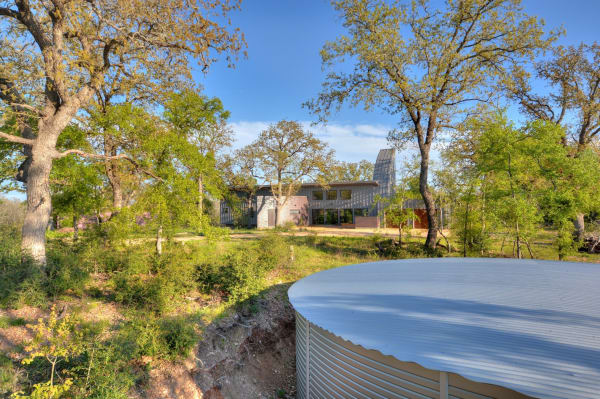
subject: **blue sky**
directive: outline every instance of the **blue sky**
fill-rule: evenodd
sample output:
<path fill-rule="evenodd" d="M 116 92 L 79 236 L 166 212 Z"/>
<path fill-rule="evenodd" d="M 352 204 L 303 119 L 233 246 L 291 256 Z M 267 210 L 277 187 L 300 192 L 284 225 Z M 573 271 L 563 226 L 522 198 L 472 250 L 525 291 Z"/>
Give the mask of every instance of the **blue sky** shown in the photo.
<path fill-rule="evenodd" d="M 224 60 L 212 65 L 207 74 L 195 71 L 194 78 L 203 87 L 206 95 L 220 97 L 231 114 L 231 124 L 236 134 L 237 141 L 234 147 L 240 147 L 250 142 L 271 123 L 284 119 L 300 120 L 319 137 L 335 148 L 337 158 L 344 161 L 375 160 L 378 150 L 388 146 L 386 139 L 387 133 L 396 123 L 394 117 L 377 110 L 370 112 L 352 108 L 347 108 L 332 116 L 327 126 L 309 126 L 315 119 L 300 104 L 317 95 L 324 77 L 319 52 L 326 40 L 333 40 L 343 32 L 340 21 L 328 0 L 243 0 L 242 10 L 232 14 L 232 24 L 240 28 L 246 37 L 248 57 L 239 59 L 234 69 L 228 68 Z M 545 20 L 547 29 L 563 26 L 567 33 L 558 42 L 565 45 L 600 40 L 597 18 L 600 14 L 600 0 L 523 0 L 523 5 L 527 13 L 541 17 Z M 409 154 L 404 153 L 397 158 L 400 164 Z M 21 194 L 11 193 L 13 197 L 24 198 Z"/>
<path fill-rule="evenodd" d="M 224 62 L 214 64 L 206 75 L 199 73 L 194 74 L 197 80 L 205 89 L 205 94 L 220 97 L 231 112 L 231 121 L 238 139 L 236 146 L 242 146 L 252 141 L 260 131 L 271 123 L 285 118 L 307 122 L 307 126 L 315 119 L 300 104 L 317 95 L 324 77 L 319 52 L 325 41 L 334 39 L 343 32 L 340 21 L 329 2 L 325 0 L 247 0 L 242 2 L 242 10 L 232 15 L 232 22 L 244 32 L 248 46 L 248 57 L 238 59 L 235 69 L 229 69 Z M 386 132 L 396 124 L 395 118 L 380 111 L 366 112 L 360 109 L 345 108 L 339 113 L 332 116 L 328 126 L 310 127 L 318 136 L 327 141 L 336 149 L 338 159 L 352 161 L 363 159 L 374 160 L 378 149 L 386 146 Z M 599 34 L 597 19 L 600 14 L 600 0 L 523 0 L 523 5 L 527 13 L 543 18 L 548 29 L 563 26 L 567 32 L 560 40 L 560 44 L 575 44 L 597 40 Z"/>

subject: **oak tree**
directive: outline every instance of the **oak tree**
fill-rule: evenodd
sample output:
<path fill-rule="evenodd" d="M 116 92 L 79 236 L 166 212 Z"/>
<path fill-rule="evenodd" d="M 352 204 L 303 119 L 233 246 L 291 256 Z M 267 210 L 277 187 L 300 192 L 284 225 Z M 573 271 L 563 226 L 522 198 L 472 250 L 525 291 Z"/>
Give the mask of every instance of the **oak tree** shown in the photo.
<path fill-rule="evenodd" d="M 565 47 L 559 46 L 554 49 L 551 58 L 536 63 L 534 77 L 550 86 L 550 93 L 539 94 L 532 87 L 532 83 L 526 70 L 520 67 L 515 69 L 512 79 L 508 80 L 506 86 L 509 96 L 519 104 L 526 115 L 534 119 L 546 120 L 562 125 L 568 133 L 563 140 L 563 144 L 567 146 L 573 145 L 573 155 L 578 156 L 588 148 L 592 142 L 600 136 L 600 46 L 597 42 L 590 45 L 584 44 Z M 584 212 L 590 210 L 583 207 L 574 219 L 574 223 L 578 240 L 582 240 L 585 232 Z"/>
<path fill-rule="evenodd" d="M 276 205 L 275 222 L 277 226 L 280 221 L 279 215 L 281 210 L 292 196 L 298 191 L 303 181 L 307 179 L 316 180 L 333 161 L 333 151 L 328 148 L 327 144 L 314 136 L 311 132 L 304 129 L 301 124 L 295 121 L 282 120 L 262 131 L 257 139 L 251 144 L 245 147 L 241 151 L 245 156 L 255 160 L 255 171 L 257 180 L 270 186 Z"/>
<path fill-rule="evenodd" d="M 227 124 L 229 112 L 225 110 L 220 99 L 216 98 L 208 98 L 192 90 L 186 90 L 179 93 L 171 93 L 165 105 L 165 111 L 164 115 L 174 133 L 183 138 L 189 147 L 182 155 L 181 161 L 197 185 L 197 204 L 199 213 L 204 214 L 205 191 L 209 192 L 213 198 L 221 197 L 223 190 L 223 179 L 216 167 L 217 158 L 221 156 L 224 149 L 232 145 L 233 139 L 233 132 Z"/>
<path fill-rule="evenodd" d="M 324 119 L 347 102 L 354 106 L 362 105 L 367 110 L 379 107 L 398 117 L 399 128 L 390 134 L 390 139 L 398 144 L 411 139 L 418 144 L 421 161 L 420 170 L 420 190 L 427 212 L 429 226 L 426 247 L 435 248 L 438 224 L 434 199 L 429 186 L 429 170 L 430 150 L 437 136 L 445 129 L 451 128 L 469 103 L 488 100 L 493 93 L 489 88 L 500 78 L 506 76 L 511 65 L 523 59 L 532 59 L 539 50 L 548 47 L 552 40 L 542 34 L 542 22 L 525 14 L 520 7 L 520 0 L 446 0 L 442 9 L 434 9 L 428 0 L 403 1 L 365 0 L 333 0 L 332 4 L 340 15 L 347 32 L 334 41 L 326 43 L 321 52 L 323 63 L 330 71 L 317 98 L 307 103 L 310 110 Z M 345 72 L 349 64 L 354 66 L 350 72 Z"/>
<path fill-rule="evenodd" d="M 56 144 L 64 129 L 111 77 L 113 71 L 120 70 L 125 77 L 123 81 L 127 85 L 130 76 L 146 75 L 160 79 L 162 72 L 170 69 L 190 78 L 190 59 L 195 56 L 203 68 L 207 68 L 218 53 L 237 53 L 243 40 L 238 33 L 219 23 L 221 17 L 240 5 L 237 0 L 137 0 L 125 1 L 93 0 L 1 0 L 0 5 L 0 55 L 4 61 L 0 64 L 0 99 L 3 105 L 2 114 L 13 114 L 17 119 L 16 129 L 10 133 L 0 132 L 0 139 L 23 145 L 23 152 L 26 158 L 19 168 L 18 179 L 26 185 L 28 206 L 22 233 L 22 250 L 41 264 L 45 264 L 45 234 L 51 211 L 49 178 L 53 160 L 72 154 L 109 160 L 119 158 L 123 155 L 88 154 L 76 149 L 57 151 Z"/>

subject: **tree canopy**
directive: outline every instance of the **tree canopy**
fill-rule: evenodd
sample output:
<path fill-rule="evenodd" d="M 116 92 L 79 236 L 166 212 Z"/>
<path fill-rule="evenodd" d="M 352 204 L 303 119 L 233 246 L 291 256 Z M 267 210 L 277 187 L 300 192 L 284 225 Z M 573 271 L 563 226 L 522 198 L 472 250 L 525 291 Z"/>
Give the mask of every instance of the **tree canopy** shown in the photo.
<path fill-rule="evenodd" d="M 242 149 L 239 154 L 252 160 L 253 165 L 249 166 L 259 182 L 263 182 L 270 185 L 276 204 L 276 225 L 279 221 L 278 216 L 279 211 L 298 190 L 303 181 L 307 179 L 315 181 L 332 164 L 334 152 L 328 148 L 327 144 L 314 136 L 311 132 L 304 129 L 298 122 L 282 120 L 262 131 L 257 139 L 251 144 Z"/>
<path fill-rule="evenodd" d="M 467 104 L 480 101 L 488 101 L 494 93 L 493 87 L 500 79 L 505 78 L 513 65 L 523 59 L 532 60 L 539 50 L 547 48 L 552 42 L 553 37 L 544 35 L 541 21 L 524 13 L 520 6 L 520 0 L 487 0 L 447 1 L 442 9 L 433 8 L 427 0 L 409 2 L 374 0 L 335 0 L 331 2 L 340 15 L 347 33 L 325 44 L 321 52 L 323 63 L 330 71 L 317 98 L 307 103 L 309 109 L 323 119 L 346 103 L 368 109 L 379 107 L 398 117 L 398 128 L 389 137 L 399 145 L 408 140 L 417 142 L 421 158 L 420 189 L 428 214 L 429 229 L 426 245 L 431 248 L 436 247 L 437 221 L 434 200 L 428 185 L 430 149 L 437 135 L 445 129 L 452 128 Z M 350 73 L 337 70 L 336 66 L 348 62 L 354 66 Z"/>
<path fill-rule="evenodd" d="M 51 0 L 13 0 L 0 2 L 0 55 L 3 61 L 0 67 L 0 96 L 3 121 L 12 115 L 17 121 L 15 130 L 9 134 L 0 129 L 0 138 L 21 145 L 26 159 L 19 169 L 18 179 L 26 184 L 28 208 L 23 229 L 22 250 L 41 263 L 45 264 L 45 231 L 51 211 L 49 186 L 48 182 L 53 160 L 72 154 L 97 158 L 112 159 L 110 155 L 85 153 L 77 149 L 68 149 L 59 153 L 56 147 L 59 136 L 83 107 L 88 105 L 94 95 L 114 83 L 122 86 L 149 85 L 159 92 L 159 88 L 168 88 L 178 81 L 191 79 L 190 62 L 194 57 L 205 70 L 219 53 L 236 54 L 241 48 L 243 40 L 237 30 L 231 30 L 219 23 L 220 18 L 239 6 L 239 1 L 165 0 L 114 2 L 103 2 Z M 117 73 L 122 79 L 111 81 Z M 130 90 L 117 90 L 119 94 Z"/>

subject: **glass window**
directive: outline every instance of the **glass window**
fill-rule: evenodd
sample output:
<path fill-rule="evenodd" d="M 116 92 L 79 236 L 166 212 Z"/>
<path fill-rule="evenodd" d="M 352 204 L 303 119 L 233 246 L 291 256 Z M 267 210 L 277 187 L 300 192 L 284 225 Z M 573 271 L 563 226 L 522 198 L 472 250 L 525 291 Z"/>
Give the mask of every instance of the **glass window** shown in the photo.
<path fill-rule="evenodd" d="M 296 215 L 300 214 L 300 210 L 296 209 L 292 209 L 288 212 L 291 214 Z"/>
<path fill-rule="evenodd" d="M 338 224 L 338 210 L 336 209 L 327 209 L 326 212 L 326 219 L 325 224 L 331 225 L 335 225 Z"/>
<path fill-rule="evenodd" d="M 327 191 L 327 200 L 337 200 L 337 191 L 335 190 L 331 190 Z"/>
<path fill-rule="evenodd" d="M 230 213 L 229 212 L 229 208 L 228 207 L 224 207 L 223 209 L 223 213 L 226 214 Z"/>
<path fill-rule="evenodd" d="M 353 222 L 353 214 L 352 209 L 341 209 L 340 211 L 340 215 L 341 223 L 345 223 L 352 224 Z"/>
<path fill-rule="evenodd" d="M 316 225 L 319 224 L 324 224 L 325 220 L 324 219 L 324 210 L 322 209 L 313 209 L 312 212 L 312 224 Z"/>
<path fill-rule="evenodd" d="M 358 208 L 354 209 L 354 216 L 368 216 L 368 209 L 366 208 Z"/>
<path fill-rule="evenodd" d="M 349 200 L 351 199 L 351 195 L 352 191 L 350 190 L 341 190 L 340 193 L 341 199 L 344 200 Z"/>
<path fill-rule="evenodd" d="M 323 192 L 321 191 L 313 191 L 312 194 L 313 200 L 323 200 Z"/>

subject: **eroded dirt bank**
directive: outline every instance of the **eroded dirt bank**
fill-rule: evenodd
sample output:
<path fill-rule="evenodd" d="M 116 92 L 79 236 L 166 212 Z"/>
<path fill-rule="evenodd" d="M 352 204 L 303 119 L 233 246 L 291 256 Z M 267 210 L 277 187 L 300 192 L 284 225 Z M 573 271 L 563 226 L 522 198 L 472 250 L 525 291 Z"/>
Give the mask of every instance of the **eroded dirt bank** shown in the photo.
<path fill-rule="evenodd" d="M 164 398 L 220 399 L 225 398 L 295 398 L 295 329 L 294 312 L 288 301 L 286 293 L 288 286 L 274 286 L 260 298 L 244 306 L 235 314 L 218 320 L 206 328 L 193 358 L 178 364 L 165 364 L 152 370 L 148 387 L 140 396 L 153 399 Z"/>

